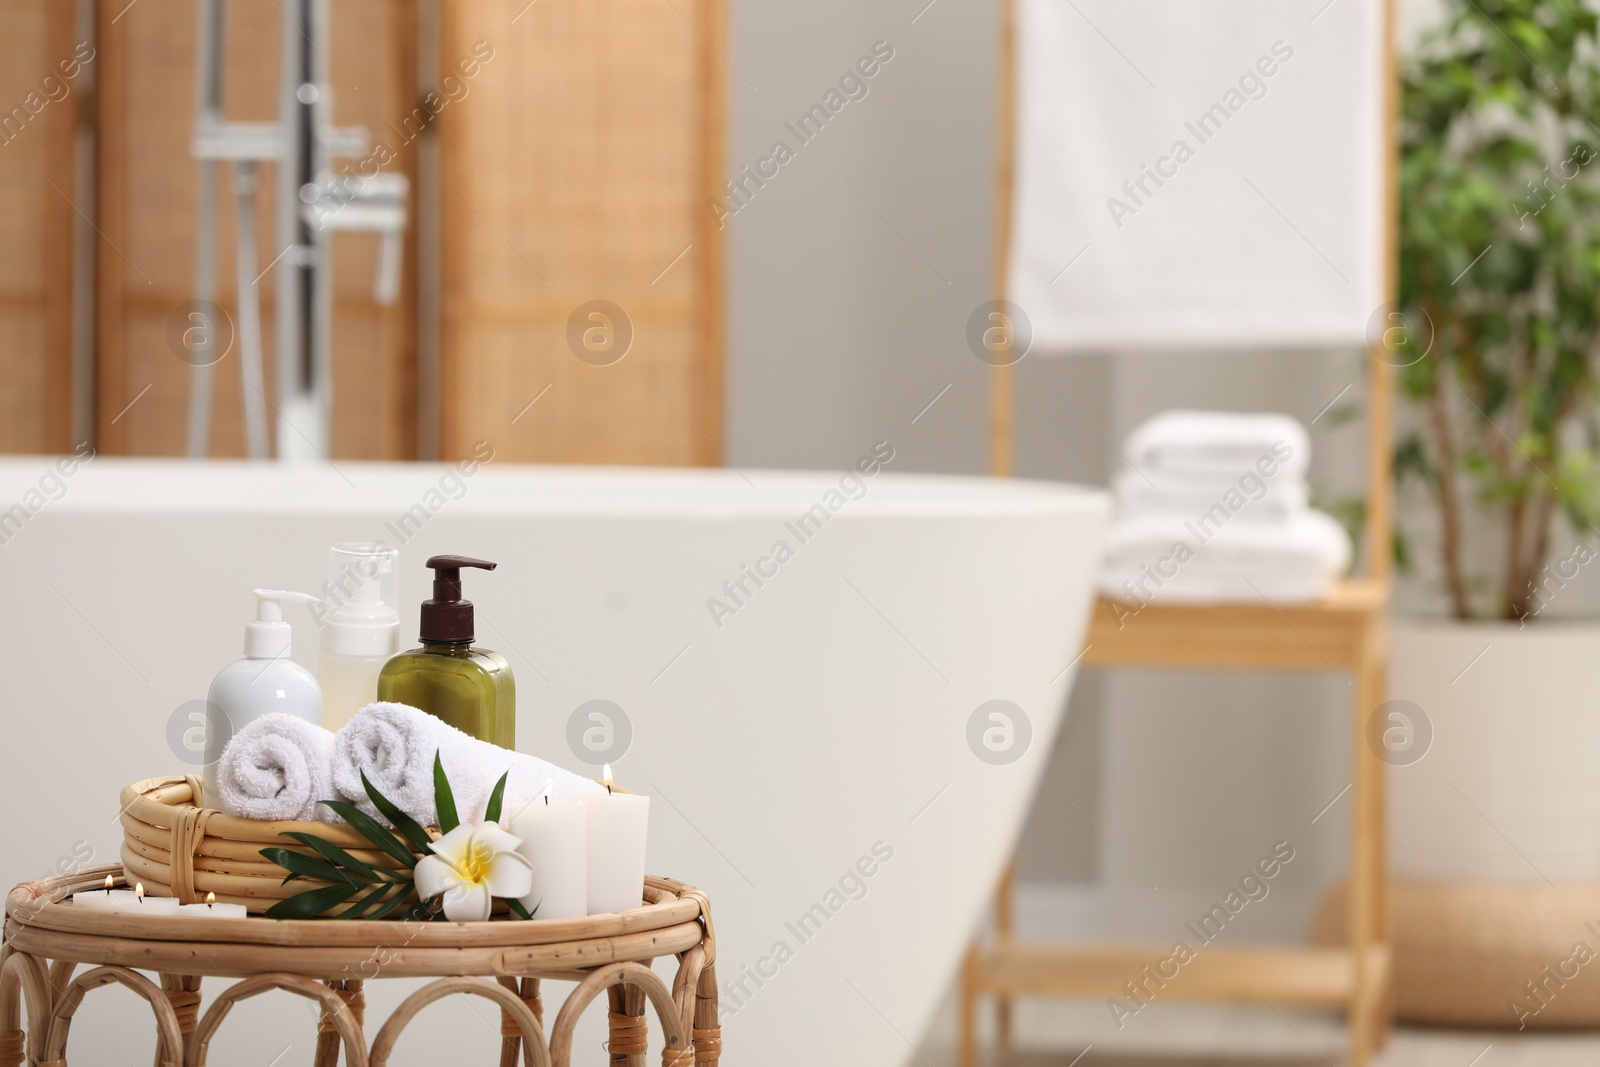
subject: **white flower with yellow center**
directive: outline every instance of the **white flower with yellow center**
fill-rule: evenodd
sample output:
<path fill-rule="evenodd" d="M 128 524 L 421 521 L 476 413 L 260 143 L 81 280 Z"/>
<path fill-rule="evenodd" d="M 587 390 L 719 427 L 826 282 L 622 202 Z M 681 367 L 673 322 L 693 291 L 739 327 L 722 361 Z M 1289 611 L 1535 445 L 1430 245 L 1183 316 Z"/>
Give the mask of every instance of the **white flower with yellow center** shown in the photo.
<path fill-rule="evenodd" d="M 528 860 L 515 851 L 522 842 L 493 822 L 477 826 L 461 825 L 430 844 L 431 855 L 422 857 L 415 867 L 415 884 L 419 897 L 425 901 L 443 895 L 443 910 L 447 919 L 460 922 L 486 921 L 490 918 L 492 898 L 522 898 L 532 891 L 532 869 Z"/>

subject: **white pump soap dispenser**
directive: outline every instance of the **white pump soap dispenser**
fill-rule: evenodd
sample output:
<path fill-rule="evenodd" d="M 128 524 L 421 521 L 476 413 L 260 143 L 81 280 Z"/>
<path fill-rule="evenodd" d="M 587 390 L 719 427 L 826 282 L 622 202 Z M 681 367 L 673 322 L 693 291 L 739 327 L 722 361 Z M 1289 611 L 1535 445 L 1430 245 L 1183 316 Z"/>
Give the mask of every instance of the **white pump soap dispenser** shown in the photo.
<path fill-rule="evenodd" d="M 320 725 L 322 716 L 322 694 L 317 681 L 310 671 L 290 659 L 292 630 L 282 615 L 284 600 L 314 605 L 319 601 L 306 593 L 256 589 L 256 618 L 245 626 L 244 657 L 219 671 L 210 687 L 207 700 L 204 790 L 207 807 L 218 804 L 217 770 L 224 749 L 235 733 L 266 714 L 281 712 Z"/>
<path fill-rule="evenodd" d="M 333 546 L 329 553 L 325 598 L 313 611 L 322 625 L 318 674 L 323 693 L 323 727 L 336 732 L 349 722 L 360 709 L 377 700 L 378 678 L 383 667 L 399 650 L 400 619 L 396 591 L 398 550 L 381 543 L 346 543 Z"/>

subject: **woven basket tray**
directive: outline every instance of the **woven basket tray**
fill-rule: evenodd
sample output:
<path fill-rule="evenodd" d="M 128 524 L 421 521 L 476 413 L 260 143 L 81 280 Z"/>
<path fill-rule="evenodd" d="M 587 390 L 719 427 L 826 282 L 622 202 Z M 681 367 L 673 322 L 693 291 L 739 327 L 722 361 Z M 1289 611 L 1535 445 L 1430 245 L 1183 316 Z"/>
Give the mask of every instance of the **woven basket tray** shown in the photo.
<path fill-rule="evenodd" d="M 121 791 L 121 823 L 125 836 L 120 855 L 129 880 L 141 882 L 151 895 L 176 897 L 185 903 L 201 902 L 212 891 L 219 902 L 244 904 L 251 913 L 260 914 L 279 901 L 305 891 L 311 884 L 303 880 L 282 885 L 286 870 L 261 858 L 259 850 L 272 846 L 313 854 L 282 835 L 291 831 L 314 833 L 370 865 L 398 869 L 394 858 L 373 849 L 369 841 L 345 825 L 314 822 L 247 820 L 194 805 L 203 790 L 198 776 L 170 776 L 136 782 Z"/>

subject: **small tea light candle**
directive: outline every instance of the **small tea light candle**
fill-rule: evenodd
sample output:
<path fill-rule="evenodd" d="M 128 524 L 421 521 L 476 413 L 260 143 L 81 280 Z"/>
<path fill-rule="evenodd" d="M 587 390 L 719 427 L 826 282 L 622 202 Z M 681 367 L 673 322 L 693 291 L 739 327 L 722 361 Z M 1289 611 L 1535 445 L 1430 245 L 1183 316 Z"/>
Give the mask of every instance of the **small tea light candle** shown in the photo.
<path fill-rule="evenodd" d="M 588 809 L 576 801 L 552 801 L 547 789 L 541 798 L 530 803 L 512 817 L 508 831 L 523 842 L 517 850 L 532 866 L 533 875 L 532 890 L 521 902 L 538 919 L 568 919 L 588 916 Z"/>
<path fill-rule="evenodd" d="M 587 888 L 588 914 L 595 915 L 642 907 L 646 859 L 649 807 L 649 797 L 613 792 L 611 766 L 607 763 L 602 774 L 606 793 L 580 795 L 579 800 L 587 810 Z"/>
<path fill-rule="evenodd" d="M 103 890 L 90 891 L 73 894 L 71 900 L 74 907 L 90 911 L 111 912 L 118 910 L 116 906 L 118 898 L 129 896 L 129 891 L 114 891 L 115 878 L 107 874 Z"/>
<path fill-rule="evenodd" d="M 205 902 L 179 906 L 178 913 L 186 917 L 199 918 L 246 918 L 248 913 L 245 905 L 216 902 L 215 892 L 208 892 Z"/>
<path fill-rule="evenodd" d="M 147 896 L 141 883 L 137 883 L 134 890 L 115 890 L 110 888 L 114 883 L 112 877 L 108 875 L 105 889 L 75 894 L 71 898 L 75 908 L 81 906 L 89 910 L 113 913 L 156 915 L 176 915 L 180 906 L 177 899 Z"/>

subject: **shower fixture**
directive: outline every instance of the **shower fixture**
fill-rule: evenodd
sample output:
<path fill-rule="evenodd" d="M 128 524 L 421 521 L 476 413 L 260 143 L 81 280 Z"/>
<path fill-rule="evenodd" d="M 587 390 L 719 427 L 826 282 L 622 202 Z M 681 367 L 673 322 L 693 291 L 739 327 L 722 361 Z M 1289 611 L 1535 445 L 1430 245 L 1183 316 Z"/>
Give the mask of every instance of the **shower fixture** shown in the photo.
<path fill-rule="evenodd" d="M 238 306 L 237 340 L 247 452 L 251 459 L 268 459 L 267 407 L 276 410 L 277 458 L 288 461 L 329 457 L 333 393 L 332 332 L 334 310 L 332 237 L 335 232 L 370 232 L 381 236 L 373 299 L 384 307 L 398 299 L 409 181 L 404 175 L 338 176 L 331 167 L 334 159 L 359 157 L 368 150 L 369 132 L 363 127 L 334 127 L 329 71 L 329 0 L 281 0 L 276 6 L 283 19 L 277 122 L 232 122 L 224 114 L 227 0 L 198 0 L 197 116 L 191 151 L 200 164 L 195 303 L 209 345 L 220 336 L 214 321 L 219 188 L 222 164 L 231 162 L 235 203 L 235 269 Z M 227 352 L 192 361 L 187 454 L 198 459 L 210 453 L 214 367 Z M 275 163 L 276 251 L 265 267 L 259 267 L 256 245 L 257 194 L 261 163 Z M 275 270 L 276 405 L 268 399 L 264 385 L 259 282 Z"/>

